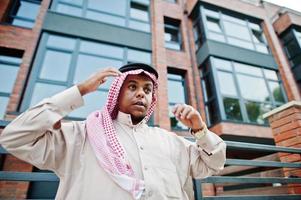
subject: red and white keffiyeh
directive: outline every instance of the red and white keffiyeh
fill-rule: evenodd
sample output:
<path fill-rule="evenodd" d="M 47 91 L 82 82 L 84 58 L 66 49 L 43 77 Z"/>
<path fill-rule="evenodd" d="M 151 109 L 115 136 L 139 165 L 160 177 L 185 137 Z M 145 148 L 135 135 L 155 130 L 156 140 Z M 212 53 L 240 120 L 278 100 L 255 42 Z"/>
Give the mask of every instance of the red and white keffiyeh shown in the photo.
<path fill-rule="evenodd" d="M 143 73 L 149 76 L 152 80 L 154 84 L 154 90 L 150 107 L 144 120 L 148 120 L 153 112 L 156 101 L 156 97 L 155 93 L 158 86 L 156 78 L 154 75 L 141 69 L 124 72 L 121 76 L 116 77 L 110 88 L 106 104 L 101 111 L 96 111 L 92 113 L 87 117 L 86 124 L 88 138 L 97 158 L 99 164 L 120 187 L 129 192 L 130 192 L 134 199 L 139 199 L 141 196 L 144 189 L 144 181 L 136 178 L 132 168 L 128 160 L 124 149 L 117 139 L 117 134 L 113 124 L 113 119 L 116 119 L 118 112 L 117 102 L 120 90 L 125 80 L 128 75 L 134 75 Z"/>

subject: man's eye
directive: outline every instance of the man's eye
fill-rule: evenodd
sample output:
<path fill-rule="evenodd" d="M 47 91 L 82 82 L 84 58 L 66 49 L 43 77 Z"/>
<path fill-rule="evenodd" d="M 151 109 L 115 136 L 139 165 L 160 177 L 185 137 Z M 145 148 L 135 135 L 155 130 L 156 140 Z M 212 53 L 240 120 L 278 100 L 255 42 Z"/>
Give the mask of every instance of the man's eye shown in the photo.
<path fill-rule="evenodd" d="M 134 85 L 129 85 L 129 89 L 131 90 L 135 90 L 136 88 L 136 86 Z"/>
<path fill-rule="evenodd" d="M 145 88 L 144 90 L 146 94 L 148 94 L 152 92 L 153 91 L 149 88 Z"/>

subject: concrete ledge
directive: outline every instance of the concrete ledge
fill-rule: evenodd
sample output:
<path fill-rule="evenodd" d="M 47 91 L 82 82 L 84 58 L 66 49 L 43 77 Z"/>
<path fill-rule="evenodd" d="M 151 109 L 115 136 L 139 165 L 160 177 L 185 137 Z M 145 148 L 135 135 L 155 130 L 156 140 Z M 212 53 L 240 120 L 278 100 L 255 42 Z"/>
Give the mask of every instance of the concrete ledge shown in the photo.
<path fill-rule="evenodd" d="M 287 109 L 294 106 L 296 107 L 300 107 L 301 109 L 301 101 L 292 101 L 290 102 L 285 104 L 279 107 L 274 109 L 271 111 L 264 114 L 263 113 L 263 118 L 267 118 L 277 113 Z"/>

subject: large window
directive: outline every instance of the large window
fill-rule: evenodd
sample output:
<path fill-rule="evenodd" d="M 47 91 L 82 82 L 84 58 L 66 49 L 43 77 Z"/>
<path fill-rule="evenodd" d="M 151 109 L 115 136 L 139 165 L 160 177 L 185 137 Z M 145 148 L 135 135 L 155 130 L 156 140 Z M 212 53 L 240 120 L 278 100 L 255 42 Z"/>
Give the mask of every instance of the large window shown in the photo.
<path fill-rule="evenodd" d="M 41 0 L 14 0 L 7 19 L 8 22 L 14 25 L 24 27 L 31 28 L 34 26 L 36 17 L 37 17 L 40 7 Z"/>
<path fill-rule="evenodd" d="M 226 120 L 244 122 L 248 123 L 263 124 L 267 123 L 261 116 L 272 109 L 281 105 L 287 101 L 283 91 L 281 82 L 279 79 L 276 71 L 272 69 L 268 69 L 222 59 L 211 57 L 210 62 L 211 67 L 209 75 L 206 71 L 208 67 L 203 67 L 202 74 L 207 75 L 202 77 L 202 83 L 204 92 L 207 115 L 212 116 L 211 112 L 217 110 L 212 108 L 220 107 L 221 120 Z M 209 120 L 213 124 L 216 120 L 209 116 Z M 212 87 L 216 87 L 216 94 L 212 91 Z"/>
<path fill-rule="evenodd" d="M 291 28 L 282 34 L 281 37 L 286 54 L 290 63 L 291 69 L 294 75 L 296 81 L 299 86 L 300 92 L 301 90 L 301 28 L 299 27 L 291 27 Z"/>
<path fill-rule="evenodd" d="M 150 32 L 149 5 L 150 4 L 149 0 L 54 0 L 52 8 L 53 10 L 64 14 L 76 16 L 90 19 L 120 26 L 123 26 L 138 30 L 146 32 Z"/>
<path fill-rule="evenodd" d="M 236 46 L 241 47 L 252 50 L 267 54 L 269 53 L 269 51 L 265 37 L 259 23 L 254 20 L 247 19 L 244 17 L 231 15 L 222 11 L 215 10 L 206 8 L 201 5 L 201 12 L 196 16 L 194 21 L 195 37 L 196 49 L 200 48 L 199 39 L 201 38 L 199 29 L 205 29 L 206 38 Z"/>
<path fill-rule="evenodd" d="M 171 111 L 173 107 L 177 104 L 183 103 L 187 103 L 186 97 L 185 86 L 185 81 L 183 73 L 173 73 L 173 71 L 171 70 L 169 70 L 168 75 L 168 93 L 169 111 L 169 115 L 171 124 L 171 128 L 175 130 L 187 130 L 187 127 L 177 120 Z"/>
<path fill-rule="evenodd" d="M 17 75 L 21 61 L 21 58 L 11 56 L 3 55 L 4 54 L 0 55 L 0 120 L 4 118 L 5 112 L 8 104 L 9 98 L 13 88 Z"/>
<path fill-rule="evenodd" d="M 165 47 L 171 49 L 178 50 L 182 50 L 182 41 L 180 25 L 180 21 L 166 17 L 164 17 L 164 26 L 165 34 L 164 32 L 165 43 Z"/>
<path fill-rule="evenodd" d="M 67 88 L 88 78 L 93 73 L 106 67 L 111 66 L 119 67 L 129 62 L 138 62 L 151 63 L 151 54 L 148 52 L 140 51 L 124 47 L 115 46 L 107 44 L 84 40 L 77 38 L 66 37 L 44 33 L 42 37 L 30 79 L 30 83 L 25 95 L 25 98 L 22 105 L 22 110 L 24 110 L 30 106 L 34 105 L 43 99 L 43 98 L 51 96 Z M 110 79 L 95 92 L 84 96 L 85 102 L 86 102 L 85 106 L 76 110 L 69 115 L 69 117 L 80 118 L 84 118 L 88 114 L 94 110 L 99 109 L 104 105 L 109 87 L 112 82 L 112 79 Z"/>

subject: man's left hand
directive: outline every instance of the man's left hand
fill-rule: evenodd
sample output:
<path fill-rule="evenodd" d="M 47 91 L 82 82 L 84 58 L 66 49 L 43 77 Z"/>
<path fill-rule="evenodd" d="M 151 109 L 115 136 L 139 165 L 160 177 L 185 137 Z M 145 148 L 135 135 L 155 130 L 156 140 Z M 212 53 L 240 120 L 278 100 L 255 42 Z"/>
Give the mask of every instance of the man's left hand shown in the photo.
<path fill-rule="evenodd" d="M 204 128 L 204 123 L 199 112 L 191 106 L 186 104 L 178 104 L 173 107 L 172 112 L 178 120 L 186 126 L 190 128 L 195 132 Z"/>

